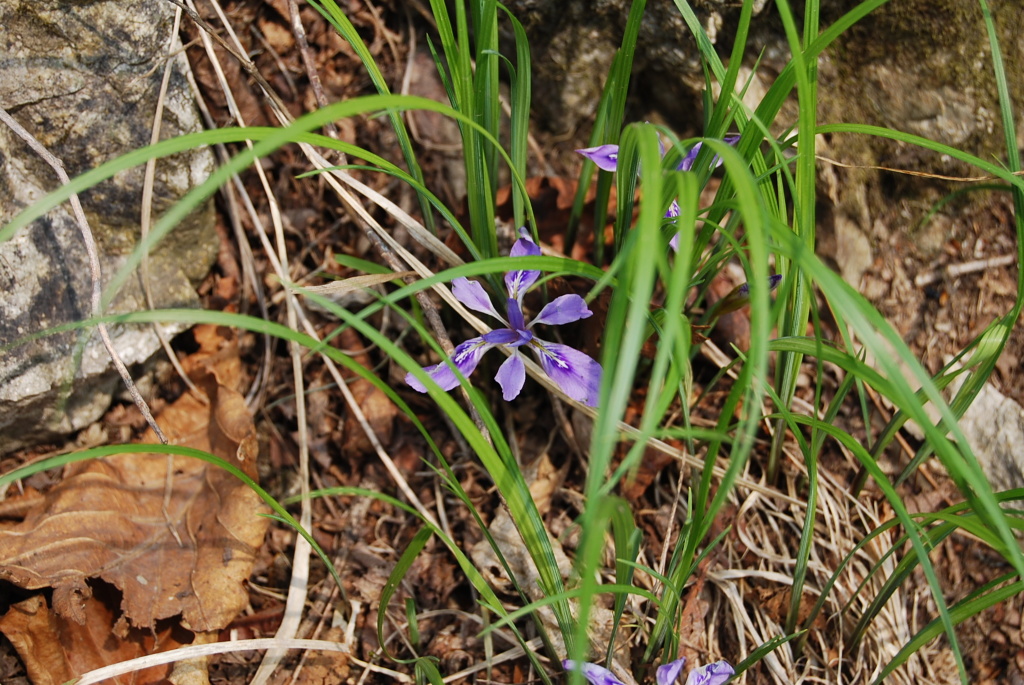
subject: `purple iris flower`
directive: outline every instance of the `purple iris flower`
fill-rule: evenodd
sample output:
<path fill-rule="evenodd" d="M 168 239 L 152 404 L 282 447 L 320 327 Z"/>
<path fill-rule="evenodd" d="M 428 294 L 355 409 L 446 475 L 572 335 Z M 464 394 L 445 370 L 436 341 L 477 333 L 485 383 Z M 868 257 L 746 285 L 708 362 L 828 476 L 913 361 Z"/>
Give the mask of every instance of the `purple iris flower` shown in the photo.
<path fill-rule="evenodd" d="M 463 304 L 473 310 L 490 315 L 507 325 L 458 344 L 451 359 L 463 376 L 470 377 L 484 354 L 493 347 L 501 346 L 511 350 L 512 354 L 499 368 L 496 379 L 502 389 L 504 400 L 509 401 L 518 396 L 525 382 L 525 366 L 519 348 L 528 347 L 536 356 L 544 372 L 571 398 L 589 406 L 597 406 L 602 370 L 600 364 L 584 353 L 566 345 L 544 341 L 535 336 L 531 328 L 538 323 L 558 325 L 585 319 L 592 315 L 583 298 L 575 294 L 562 295 L 549 302 L 528 325 L 525 321 L 522 309 L 524 293 L 540 278 L 540 270 L 516 270 L 506 274 L 504 279 L 508 295 L 506 302 L 507 319 L 499 314 L 481 285 L 463 277 L 452 281 L 452 294 Z M 452 368 L 445 362 L 423 369 L 446 392 L 460 384 Z M 542 253 L 525 228 L 520 228 L 520 237 L 512 247 L 510 257 L 538 256 Z M 416 391 L 426 392 L 426 386 L 410 373 L 405 381 Z"/>
<path fill-rule="evenodd" d="M 619 145 L 607 144 L 591 148 L 579 149 L 575 151 L 591 160 L 602 170 L 612 172 L 617 170 Z M 690 171 L 702 147 L 702 143 L 698 141 L 677 166 L 675 170 L 684 171 Z M 665 214 L 665 218 L 674 218 L 679 216 L 681 211 L 677 201 L 673 200 Z M 728 145 L 733 145 L 739 140 L 741 136 L 727 136 L 723 139 Z M 673 250 L 678 250 L 678 234 L 671 239 L 670 244 Z M 713 159 L 714 168 L 722 166 L 722 159 L 716 154 Z M 664 156 L 664 150 L 662 146 L 662 153 Z"/>
<path fill-rule="evenodd" d="M 724 685 L 736 671 L 725 661 L 724 660 L 693 669 L 688 675 L 684 685 Z M 596 664 L 588 662 L 578 662 L 571 660 L 563 660 L 562 665 L 568 671 L 579 670 L 592 685 L 624 685 L 610 670 Z M 656 672 L 657 685 L 673 685 L 681 674 L 686 658 L 681 658 L 659 667 Z"/>

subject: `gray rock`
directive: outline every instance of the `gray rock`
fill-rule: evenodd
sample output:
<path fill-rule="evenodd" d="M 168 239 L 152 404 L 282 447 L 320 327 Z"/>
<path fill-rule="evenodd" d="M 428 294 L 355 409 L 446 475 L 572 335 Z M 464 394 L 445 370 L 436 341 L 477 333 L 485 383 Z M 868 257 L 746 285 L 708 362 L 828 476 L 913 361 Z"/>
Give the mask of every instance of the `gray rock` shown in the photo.
<path fill-rule="evenodd" d="M 990 383 L 986 383 L 959 421 L 959 426 L 995 492 L 1024 487 L 1024 456 L 1019 448 L 1024 442 L 1024 408 L 1011 398 L 1004 395 Z M 949 395 L 958 390 L 962 383 L 962 375 L 951 386 Z"/>
<path fill-rule="evenodd" d="M 174 15 L 170 4 L 145 0 L 86 2 L 0 0 L 0 104 L 63 162 L 71 178 L 131 150 L 148 145 Z M 52 211 L 0 245 L 0 454 L 46 440 L 55 440 L 96 420 L 105 411 L 119 382 L 95 330 L 43 337 L 10 349 L 1 347 L 57 325 L 83 320 L 91 315 L 89 266 L 79 229 L 67 205 Z M 207 203 L 184 220 L 152 254 L 150 267 L 156 307 L 198 306 L 194 285 L 206 275 L 218 251 L 211 203 Z M 136 166 L 80 195 L 100 250 L 104 284 L 114 275 L 138 242 L 144 168 Z M 5 126 L 0 127 L 0 225 L 59 185 L 54 172 Z M 213 170 L 213 155 L 205 148 L 158 161 L 154 191 L 154 221 Z M 162 137 L 167 138 L 201 128 L 185 75 L 187 62 L 178 54 L 165 104 Z M 151 327 L 118 326 L 110 331 L 126 365 L 143 363 L 160 347 Z M 146 308 L 137 279 L 130 279 L 109 310 L 123 312 Z"/>

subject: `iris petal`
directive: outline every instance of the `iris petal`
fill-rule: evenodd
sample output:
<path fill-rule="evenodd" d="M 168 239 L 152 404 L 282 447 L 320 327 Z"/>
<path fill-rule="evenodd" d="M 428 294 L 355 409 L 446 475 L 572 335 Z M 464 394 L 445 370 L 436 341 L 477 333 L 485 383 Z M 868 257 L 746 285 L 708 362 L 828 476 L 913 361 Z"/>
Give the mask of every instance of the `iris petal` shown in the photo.
<path fill-rule="evenodd" d="M 736 671 L 725 661 L 723 660 L 697 668 L 690 672 L 686 681 L 686 685 L 722 685 L 728 681 Z"/>
<path fill-rule="evenodd" d="M 656 672 L 656 677 L 657 685 L 673 685 L 678 678 L 686 661 L 685 657 L 674 661 L 670 662 L 659 667 Z"/>
<path fill-rule="evenodd" d="M 490 315 L 504 322 L 505 320 L 497 311 L 480 283 L 461 277 L 452 280 L 452 292 L 458 301 L 473 310 Z"/>
<path fill-rule="evenodd" d="M 571 398 L 589 406 L 596 406 L 599 396 L 602 369 L 600 365 L 586 354 L 566 345 L 547 342 L 535 339 L 535 344 L 531 346 L 537 354 L 541 367 L 550 378 Z"/>
<path fill-rule="evenodd" d="M 578 662 L 571 660 L 564 660 L 562 663 L 564 668 L 568 671 L 572 671 L 579 670 L 592 685 L 624 685 L 611 671 L 596 664 L 588 662 Z"/>
<path fill-rule="evenodd" d="M 452 361 L 463 376 L 468 378 L 476 368 L 484 353 L 495 345 L 485 341 L 481 336 L 465 341 L 456 347 L 452 356 Z M 442 362 L 436 365 L 422 369 L 444 390 L 447 391 L 459 386 L 459 380 L 454 372 L 446 362 Z M 410 372 L 405 378 L 406 382 L 415 390 L 422 393 L 427 391 L 426 386 Z"/>
<path fill-rule="evenodd" d="M 584 299 L 578 295 L 568 294 L 557 297 L 546 305 L 532 322 L 530 326 L 540 323 L 552 325 L 559 325 L 576 321 L 590 317 L 594 313 L 588 308 Z"/>
<path fill-rule="evenodd" d="M 525 366 L 518 351 L 515 351 L 500 367 L 495 378 L 502 390 L 504 400 L 510 401 L 516 398 L 522 389 L 525 382 Z"/>
<path fill-rule="evenodd" d="M 541 249 L 533 240 L 525 226 L 519 229 L 520 237 L 513 245 L 510 251 L 510 257 L 531 256 L 541 256 Z"/>
<path fill-rule="evenodd" d="M 513 298 L 521 303 L 523 295 L 540 277 L 540 272 L 535 270 L 514 270 L 505 274 L 505 283 L 509 297 Z M 526 228 L 522 227 L 520 231 L 520 237 L 514 244 L 510 252 L 510 257 L 541 256 L 541 249 L 533 240 Z"/>
<path fill-rule="evenodd" d="M 619 145 L 608 144 L 590 148 L 578 149 L 576 151 L 591 160 L 602 170 L 612 172 L 616 170 Z"/>
<path fill-rule="evenodd" d="M 520 333 L 512 329 L 503 328 L 501 329 L 496 329 L 486 333 L 481 336 L 486 342 L 497 345 L 509 345 L 520 341 Z"/>

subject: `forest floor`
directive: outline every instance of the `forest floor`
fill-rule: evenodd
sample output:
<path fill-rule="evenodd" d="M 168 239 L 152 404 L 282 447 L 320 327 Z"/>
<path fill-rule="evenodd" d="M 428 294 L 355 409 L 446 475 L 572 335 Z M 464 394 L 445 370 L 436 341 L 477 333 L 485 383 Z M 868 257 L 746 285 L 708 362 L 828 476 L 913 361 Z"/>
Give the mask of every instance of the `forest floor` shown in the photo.
<path fill-rule="evenodd" d="M 684 598 L 683 653 L 699 664 L 720 657 L 736 663 L 784 624 L 790 600 L 787 582 L 803 515 L 793 501 L 803 493 L 805 472 L 798 452 L 786 453 L 778 483 L 767 485 L 763 473 L 768 441 L 767 427 L 719 530 L 730 530 Z M 376 624 L 379 601 L 392 567 L 418 529 L 414 518 L 377 500 L 327 496 L 312 503 L 312 535 L 339 569 L 341 589 L 314 556 L 298 637 L 346 642 L 352 654 L 291 652 L 269 682 L 303 684 L 411 681 L 412 670 L 381 657 Z M 989 211 L 951 224 L 930 242 L 898 230 L 876 247 L 876 260 L 861 285 L 933 373 L 1013 303 L 1015 267 L 989 268 L 950 277 L 946 266 L 1015 252 L 1011 205 L 994 201 Z M 302 372 L 306 384 L 311 482 L 315 488 L 349 486 L 396 494 L 406 485 L 488 576 L 493 566 L 480 550 L 481 532 L 468 512 L 443 491 L 422 459 L 429 453 L 423 438 L 388 399 L 361 381 L 345 377 L 404 485 L 358 425 L 321 357 L 305 355 Z M 220 420 L 246 422 L 238 406 L 227 407 L 227 390 L 259 389 L 251 416 L 260 484 L 279 500 L 299 493 L 299 435 L 288 345 L 201 324 L 173 341 L 181 359 L 225 400 L 214 409 L 195 402 L 176 373 L 161 366 L 152 405 L 181 435 Z M 387 609 L 388 650 L 407 659 L 413 652 L 437 657 L 442 675 L 461 674 L 456 682 L 535 682 L 538 677 L 501 630 L 490 643 L 476 637 L 482 627 L 474 592 L 445 548 L 431 542 L 415 562 Z M 823 613 L 810 626 L 805 658 L 779 655 L 748 670 L 747 682 L 868 682 L 871 665 L 882 664 L 935 614 L 923 576 L 901 586 L 862 642 L 850 645 L 851 619 L 840 612 L 866 571 L 897 538 L 883 535 L 856 556 Z M 516 428 L 516 450 L 550 531 L 571 558 L 586 461 L 587 421 L 529 382 L 521 397 L 498 412 L 498 421 Z M 336 262 L 336 254 L 378 260 L 359 223 L 320 179 L 296 179 L 310 168 L 296 147 L 285 147 L 263 164 L 285 227 L 290 274 L 300 283 L 356 274 Z M 424 46 L 429 14 L 417 4 L 382 0 L 357 5 L 350 16 L 393 89 L 443 99 L 445 94 Z M 869 485 L 857 498 L 849 494 L 860 468 L 850 455 L 831 445 L 822 460 L 822 546 L 813 556 L 810 585 L 820 587 L 854 543 L 891 516 L 880 493 Z M 295 117 L 318 107 L 290 24 L 287 0 L 234 4 L 227 15 L 260 71 Z M 488 476 L 433 403 L 404 386 L 403 372 L 351 330 L 331 342 L 396 387 L 427 427 L 494 533 L 503 525 L 499 499 Z M 207 639 L 227 640 L 273 636 L 283 620 L 296 542 L 295 532 L 274 522 L 256 552 L 242 612 Z M 97 579 L 84 609 L 91 634 L 61 618 L 61 639 L 97 647 L 88 667 L 193 640 L 176 619 L 163 619 L 149 630 L 129 629 L 120 613 L 125 597 L 115 587 Z M 267 287 L 271 320 L 285 322 L 285 310 L 249 214 L 237 213 L 222 198 L 217 200 L 222 257 L 200 291 L 208 309 L 258 313 L 256 296 L 242 275 L 244 254 L 230 226 L 237 219 L 251 242 L 257 279 Z M 1023 600 L 1019 595 L 960 625 L 959 635 L 973 684 L 1024 682 Z M 651 449 L 635 478 L 622 490 L 644 532 L 643 563 L 656 567 L 682 516 L 676 501 L 691 469 Z M 585 143 L 583 129 L 567 139 L 538 131 L 531 188 L 543 244 L 559 250 L 580 163 L 571 151 Z M 311 58 L 329 102 L 372 93 L 372 85 L 354 52 L 314 10 L 302 7 Z M 428 184 L 453 208 L 462 207 L 457 128 L 431 113 L 407 113 Z M 954 534 L 932 556 L 950 603 L 1005 572 L 1003 559 L 972 538 Z M 71 447 L 144 440 L 145 423 L 132 404 L 121 401 L 70 445 L 53 445 L 3 457 L 0 473 Z M 695 365 L 695 391 L 707 387 L 749 335 L 746 312 L 740 310 L 723 320 Z M 901 487 L 912 511 L 932 511 L 959 501 L 957 490 L 938 466 L 928 463 Z M 921 649 L 891 682 L 958 683 L 949 647 L 942 639 Z M 337 122 L 338 136 L 387 157 L 398 148 L 386 119 L 365 117 Z M 243 70 L 226 57 L 227 78 L 246 125 L 272 125 L 275 120 Z M 251 683 L 264 653 L 253 651 L 214 656 L 209 664 L 209 682 L 237 685 Z M 1024 330 L 1018 325 L 992 381 L 1009 397 L 1023 402 Z M 200 47 L 187 50 L 208 107 L 219 126 L 234 125 L 219 82 Z M 412 214 L 418 210 L 413 192 L 385 174 L 353 173 Z M 15 685 L 31 682 L 10 641 L 0 638 L 0 683 Z M 692 416 L 695 425 L 713 424 L 728 388 L 726 379 L 703 395 Z M 38 474 L 25 484 L 26 509 L 78 472 Z M 907 434 L 883 464 L 895 475 L 913 456 L 917 443 Z M 270 207 L 256 173 L 243 177 L 259 217 L 268 220 Z M 813 402 L 815 365 L 809 362 L 796 402 Z M 38 594 L 5 585 L 1 611 Z M 839 416 L 851 432 L 865 432 L 859 407 L 849 406 Z M 410 638 L 403 603 L 414 597 L 419 635 Z M 311 313 L 318 331 L 326 336 L 338 325 L 328 314 Z M 512 607 L 519 601 L 499 573 L 489 576 Z M 724 293 L 741 281 L 726 271 L 712 288 Z M 885 424 L 888 407 L 872 407 L 872 432 Z M 380 316 L 373 322 L 381 331 L 402 335 L 396 322 Z M 624 638 L 633 659 L 642 651 L 638 630 Z M 874 581 L 850 609 L 855 616 L 879 585 Z M 882 220 L 896 227 L 906 207 L 892 207 Z M 838 387 L 837 370 L 824 367 L 826 390 Z M 7 509 L 0 530 L 21 520 Z M 213 506 L 222 494 L 210 496 L 189 506 Z M 629 413 L 635 420 L 644 410 L 640 395 Z M 148 677 L 126 682 L 158 682 L 164 671 Z M 376 219 L 394 229 L 391 218 L 378 211 Z M 183 42 L 199 35 L 190 23 Z M 206 480 L 206 471 L 178 476 Z M 479 377 L 494 375 L 486 363 Z"/>

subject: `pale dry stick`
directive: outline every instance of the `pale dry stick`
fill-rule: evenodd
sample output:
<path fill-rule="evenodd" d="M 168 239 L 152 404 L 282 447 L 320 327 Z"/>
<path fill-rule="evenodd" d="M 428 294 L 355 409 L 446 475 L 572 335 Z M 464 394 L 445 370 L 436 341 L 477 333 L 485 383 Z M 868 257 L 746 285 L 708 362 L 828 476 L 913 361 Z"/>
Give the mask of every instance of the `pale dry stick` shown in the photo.
<path fill-rule="evenodd" d="M 102 316 L 102 277 L 97 247 L 77 193 L 73 193 L 70 197 L 73 213 L 78 223 L 89 260 L 92 287 L 90 300 L 93 316 Z M 134 402 L 153 431 L 162 444 L 170 443 L 162 430 L 157 424 L 147 404 L 132 379 L 127 369 L 113 345 L 106 325 L 99 321 L 96 326 L 105 347 L 118 373 L 121 377 Z M 51 153 L 29 132 L 24 128 L 4 109 L 0 107 L 0 120 L 4 123 L 32 148 L 55 172 L 64 186 L 71 182 L 61 161 Z"/>
<path fill-rule="evenodd" d="M 245 286 L 251 287 L 262 318 L 267 319 L 269 315 L 266 299 L 262 285 L 256 273 L 255 261 L 239 216 L 238 201 L 230 184 L 219 189 L 227 204 L 227 212 L 238 247 L 242 271 L 242 303 L 247 302 Z M 266 392 L 273 357 L 269 334 L 263 333 L 263 349 L 264 359 L 246 395 L 246 406 L 251 408 L 262 405 Z M 207 127 L 211 129 L 216 128 L 216 124 L 202 96 L 191 69 L 186 69 L 185 74 L 196 103 Z M 255 216 L 255 209 L 238 174 L 233 174 L 231 181 L 251 216 Z M 219 142 L 213 147 L 219 161 L 223 165 L 227 163 L 230 157 L 225 146 Z M 194 42 L 198 44 L 202 41 L 200 36 Z"/>
<path fill-rule="evenodd" d="M 489 663 L 485 662 L 468 667 L 460 671 L 443 678 L 441 682 L 450 683 L 463 679 L 499 664 L 504 663 L 525 656 L 526 652 L 521 646 L 516 646 L 500 654 L 492 656 Z M 538 637 L 531 640 L 526 643 L 527 647 L 532 651 L 536 652 L 542 648 L 543 642 L 542 638 Z"/>
<path fill-rule="evenodd" d="M 946 175 L 920 171 L 887 167 L 883 166 L 854 164 L 846 163 L 816 154 L 815 159 L 840 168 L 876 170 L 917 177 L 955 182 L 971 183 L 1001 180 L 1001 178 L 994 176 L 967 177 Z M 1024 175 L 1024 171 L 1012 172 L 1016 176 Z"/>
<path fill-rule="evenodd" d="M 224 14 L 217 2 L 213 2 L 214 7 L 226 30 L 232 37 L 239 48 L 235 49 L 224 40 L 215 29 L 202 19 L 191 0 L 165 0 L 171 4 L 182 9 L 202 30 L 205 35 L 210 36 L 238 61 L 243 70 L 259 85 L 269 100 L 272 107 L 279 112 L 287 111 L 280 98 L 256 67 L 254 63 L 245 56 L 245 50 L 227 22 Z M 214 59 L 214 67 L 218 67 Z"/>
<path fill-rule="evenodd" d="M 318 593 L 311 604 L 311 615 L 318 615 L 309 638 L 314 639 L 319 639 L 325 620 L 331 612 L 327 607 L 332 607 L 338 592 L 338 586 L 332 583 L 329 591 Z M 308 651 L 303 651 L 289 677 L 289 681 L 293 683 L 298 679 L 305 665 Z M 308 634 L 311 617 L 307 617 L 307 621 L 299 633 L 305 632 Z"/>
<path fill-rule="evenodd" d="M 165 100 L 170 77 L 175 61 L 173 57 L 180 27 L 181 9 L 175 7 L 175 14 L 168 44 L 168 58 L 165 63 L 154 115 L 150 142 L 151 146 L 159 142 Z M 149 234 L 151 222 L 153 192 L 155 177 L 156 157 L 147 161 L 145 169 L 141 202 L 140 229 L 140 241 L 145 242 Z M 209 400 L 205 393 L 200 390 L 187 375 L 161 326 L 155 323 L 150 326 L 156 335 L 170 363 L 197 400 L 204 405 L 209 405 Z M 165 457 L 166 465 L 164 495 L 161 507 L 170 532 L 177 542 L 179 547 L 183 547 L 183 542 L 170 514 L 170 506 L 173 493 L 174 471 L 174 454 Z M 150 283 L 149 256 L 148 250 L 142 256 L 139 275 L 141 287 L 149 310 L 156 309 Z"/>
<path fill-rule="evenodd" d="M 277 638 L 294 638 L 299 628 L 308 591 L 309 570 L 312 545 L 302 536 L 296 536 L 292 562 L 292 570 L 283 618 L 275 634 Z M 308 428 L 306 421 L 304 383 L 302 368 L 301 351 L 297 343 L 290 341 L 289 345 L 295 388 L 296 418 L 299 435 L 299 479 L 301 495 L 309 495 L 309 471 Z M 268 204 L 277 242 L 276 259 L 285 275 L 288 258 L 280 210 L 262 165 L 258 163 L 253 165 L 263 188 Z M 212 45 L 211 34 L 209 30 L 201 32 L 204 48 L 218 78 L 219 83 L 235 119 L 240 126 L 246 125 L 234 100 L 231 90 Z M 284 650 L 270 649 L 266 653 L 250 685 L 264 685 L 287 654 Z M 312 526 L 312 505 L 308 497 L 303 496 L 300 505 L 300 524 L 307 532 Z M 287 325 L 292 330 L 297 330 L 296 302 L 290 297 L 286 303 Z M 228 23 L 218 2 L 214 0 L 212 4 L 220 19 L 237 45 L 241 45 Z M 269 259 L 276 251 L 268 244 L 264 244 Z M 194 9 L 193 0 L 187 0 Z M 252 149 L 251 140 L 246 143 Z"/>
<path fill-rule="evenodd" d="M 297 0 L 288 0 L 289 16 L 291 22 L 292 32 L 296 40 L 297 47 L 318 106 L 322 108 L 329 104 L 320 79 L 300 16 Z M 335 139 L 341 139 L 336 125 L 332 122 L 328 122 L 324 128 L 327 135 Z M 344 153 L 338 152 L 340 164 L 347 164 Z"/>
<path fill-rule="evenodd" d="M 316 640 L 266 638 L 192 645 L 173 650 L 148 655 L 92 670 L 71 681 L 72 685 L 94 685 L 119 676 L 178 661 L 219 654 L 272 649 L 276 648 L 285 649 L 314 650 L 347 654 L 349 660 L 371 671 L 388 677 L 402 683 L 412 683 L 414 679 L 403 673 L 371 664 L 352 656 L 349 645 L 330 641 Z"/>
<path fill-rule="evenodd" d="M 955 278 L 965 274 L 983 271 L 990 269 L 1008 266 L 1016 263 L 1017 255 L 1002 255 L 986 259 L 973 260 L 967 262 L 948 265 L 944 268 L 917 275 L 914 280 L 915 286 L 922 287 L 935 282 L 944 277 L 949 278 Z"/>
<path fill-rule="evenodd" d="M 154 145 L 159 142 L 166 94 L 175 61 L 173 57 L 180 27 L 181 9 L 175 7 L 175 15 L 168 45 L 168 58 L 165 62 L 163 76 L 159 90 L 151 132 L 150 144 Z M 141 241 L 145 242 L 149 234 L 151 224 L 153 192 L 155 181 L 156 158 L 152 158 L 146 162 L 141 203 L 140 226 Z M 192 381 L 185 372 L 161 326 L 152 323 L 152 328 L 156 334 L 166 355 L 180 377 L 195 397 L 203 404 L 208 404 L 208 398 Z M 140 281 L 148 309 L 155 310 L 155 306 L 150 282 L 149 263 L 149 255 L 148 251 L 142 255 L 140 263 Z M 173 468 L 170 461 L 174 458 L 169 454 L 169 472 Z M 179 55 L 184 60 L 184 54 Z"/>
<path fill-rule="evenodd" d="M 297 95 L 298 91 L 296 84 L 283 60 L 278 52 L 270 43 L 264 34 L 256 24 L 249 25 L 250 32 L 275 63 L 278 69 L 278 72 L 284 80 L 291 97 L 293 98 Z"/>

